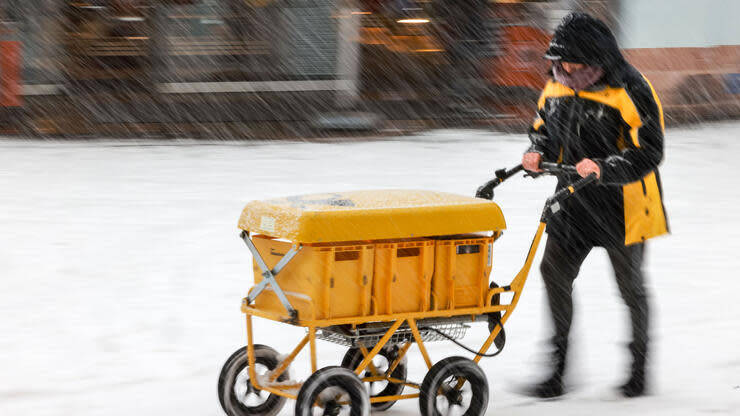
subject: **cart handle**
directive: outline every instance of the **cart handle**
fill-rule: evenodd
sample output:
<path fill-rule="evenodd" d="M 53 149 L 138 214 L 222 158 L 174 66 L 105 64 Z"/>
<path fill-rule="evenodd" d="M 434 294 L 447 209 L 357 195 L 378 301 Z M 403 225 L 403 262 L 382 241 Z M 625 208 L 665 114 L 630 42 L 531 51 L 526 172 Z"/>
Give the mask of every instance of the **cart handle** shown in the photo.
<path fill-rule="evenodd" d="M 555 213 L 560 210 L 560 203 L 572 195 L 577 191 L 598 179 L 593 173 L 583 178 L 580 178 L 551 196 L 547 200 L 541 216 L 541 221 L 546 223 L 549 218 Z M 510 169 L 500 169 L 495 172 L 495 178 L 487 182 L 478 189 L 475 197 L 493 200 L 494 188 L 519 172 L 523 170 L 523 166 L 520 164 Z M 540 174 L 546 174 L 563 177 L 568 176 L 578 175 L 577 169 L 572 165 L 546 162 L 542 162 L 540 165 L 541 172 L 530 172 L 529 174 L 536 177 Z"/>
<path fill-rule="evenodd" d="M 568 174 L 578 174 L 576 167 L 572 165 L 557 163 L 545 162 L 541 162 L 540 167 L 545 174 L 551 174 L 556 176 L 560 176 Z"/>
<path fill-rule="evenodd" d="M 554 214 L 560 210 L 560 203 L 571 196 L 576 192 L 591 183 L 596 181 L 597 177 L 595 173 L 592 173 L 587 176 L 582 178 L 563 188 L 548 198 L 545 204 L 540 221 L 544 223 Z M 564 165 L 564 172 L 570 173 L 567 169 L 572 168 L 574 172 L 576 170 L 573 166 Z"/>
<path fill-rule="evenodd" d="M 519 172 L 524 170 L 522 163 L 510 169 L 503 168 L 495 171 L 495 178 L 490 180 L 476 190 L 476 197 L 486 199 L 492 200 L 494 195 L 494 188 Z M 573 165 L 545 162 L 540 163 L 541 172 L 528 172 L 528 176 L 536 177 L 542 174 L 547 174 L 557 176 L 561 176 L 573 174 L 578 174 L 576 169 Z"/>
<path fill-rule="evenodd" d="M 476 197 L 485 199 L 492 200 L 494 194 L 493 189 L 507 179 L 519 172 L 523 170 L 523 166 L 520 164 L 508 170 L 506 168 L 500 169 L 495 171 L 495 178 L 487 182 L 483 185 L 478 188 L 476 192 Z"/>

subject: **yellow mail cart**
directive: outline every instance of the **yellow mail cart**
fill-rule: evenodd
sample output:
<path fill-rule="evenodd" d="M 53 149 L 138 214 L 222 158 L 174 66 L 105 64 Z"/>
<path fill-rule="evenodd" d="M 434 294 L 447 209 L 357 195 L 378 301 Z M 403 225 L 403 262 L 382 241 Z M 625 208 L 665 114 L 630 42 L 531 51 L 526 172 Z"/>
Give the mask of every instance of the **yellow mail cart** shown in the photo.
<path fill-rule="evenodd" d="M 425 416 L 448 414 L 483 415 L 487 407 L 489 391 L 487 379 L 477 363 L 495 342 L 499 353 L 504 343 L 503 327 L 517 304 L 546 223 L 542 220 L 522 269 L 508 286 L 499 287 L 488 280 L 493 266 L 493 246 L 506 226 L 500 207 L 490 200 L 429 191 L 403 190 L 379 190 L 295 196 L 247 203 L 238 222 L 242 238 L 253 255 L 254 283 L 240 309 L 246 315 L 247 343 L 225 362 L 218 381 L 218 395 L 224 411 L 231 416 L 276 415 L 288 399 L 296 400 L 295 415 L 365 415 L 390 408 L 397 400 L 418 398 L 420 413 Z M 268 346 L 254 343 L 253 317 L 267 319 L 306 328 L 306 334 L 291 351 L 279 352 Z M 455 356 L 434 360 L 425 347 L 426 342 L 461 339 L 474 321 L 488 324 L 490 334 L 471 359 Z M 337 365 L 317 369 L 317 339 L 347 346 L 347 353 Z M 429 371 L 420 383 L 406 379 L 408 355 L 417 349 Z M 311 375 L 304 381 L 293 380 L 289 368 L 306 345 L 309 349 Z"/>

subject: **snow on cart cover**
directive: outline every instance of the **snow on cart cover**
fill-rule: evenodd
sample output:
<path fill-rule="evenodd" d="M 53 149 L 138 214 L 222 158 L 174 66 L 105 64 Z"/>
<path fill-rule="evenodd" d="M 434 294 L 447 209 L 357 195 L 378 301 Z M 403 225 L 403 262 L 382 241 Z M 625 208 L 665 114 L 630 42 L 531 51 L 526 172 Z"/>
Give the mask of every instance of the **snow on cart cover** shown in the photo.
<path fill-rule="evenodd" d="M 294 196 L 262 201 L 252 201 L 245 206 L 239 221 L 239 229 L 302 243 L 309 243 L 425 237 L 502 230 L 506 228 L 504 217 L 498 205 L 488 200 L 440 192 L 413 190 L 371 190 Z"/>

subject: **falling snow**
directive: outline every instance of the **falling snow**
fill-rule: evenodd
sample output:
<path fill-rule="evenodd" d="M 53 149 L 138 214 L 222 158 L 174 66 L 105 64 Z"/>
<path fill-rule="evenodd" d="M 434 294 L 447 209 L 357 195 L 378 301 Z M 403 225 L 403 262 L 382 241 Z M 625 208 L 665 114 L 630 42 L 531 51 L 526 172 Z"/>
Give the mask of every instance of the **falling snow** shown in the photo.
<path fill-rule="evenodd" d="M 0 0 L 0 315 L 0 415 L 223 415 L 216 393 L 217 376 L 226 358 L 245 343 L 245 323 L 239 305 L 253 283 L 251 255 L 238 237 L 240 216 L 248 201 L 297 201 L 292 195 L 316 195 L 330 199 L 331 210 L 353 211 L 344 197 L 358 190 L 381 190 L 405 207 L 411 189 L 422 190 L 430 207 L 455 195 L 470 196 L 500 168 L 516 166 L 530 142 L 525 135 L 550 64 L 541 57 L 560 18 L 573 8 L 597 14 L 616 31 L 625 56 L 650 79 L 662 99 L 669 126 L 661 175 L 671 235 L 648 241 L 645 268 L 651 299 L 650 395 L 627 401 L 614 391 L 627 378 L 629 321 L 605 252 L 597 248 L 588 257 L 575 284 L 575 315 L 568 383 L 572 390 L 559 401 L 538 401 L 518 395 L 522 386 L 540 380 L 546 370 L 549 317 L 539 269 L 534 266 L 517 309 L 507 324 L 504 354 L 480 362 L 490 385 L 488 415 L 740 414 L 740 323 L 737 196 L 740 121 L 677 127 L 679 123 L 740 118 L 739 1 L 721 0 L 711 9 L 701 2 L 619 0 L 500 1 L 477 0 L 171 0 L 159 2 L 144 0 Z M 506 217 L 505 235 L 494 243 L 492 280 L 508 285 L 521 266 L 555 179 L 517 177 L 498 187 L 494 199 Z M 263 320 L 255 321 L 256 341 L 287 355 L 304 335 L 305 329 Z M 318 366 L 338 365 L 345 351 L 335 344 L 319 343 Z M 428 344 L 433 361 L 467 353 L 447 341 Z M 414 346 L 408 364 L 409 380 L 421 383 L 427 369 Z M 292 378 L 306 380 L 311 359 L 303 352 L 291 369 Z M 417 400 L 404 400 L 388 411 L 388 415 L 418 415 Z M 479 346 L 488 335 L 486 324 L 469 329 L 464 344 Z M 318 216 L 327 208 L 309 204 L 302 212 Z M 602 120 L 602 109 L 584 116 Z M 279 415 L 294 414 L 291 402 Z M 282 219 L 298 215 L 286 208 Z"/>
<path fill-rule="evenodd" d="M 252 283 L 251 256 L 238 237 L 237 219 L 248 200 L 277 198 L 292 194 L 338 192 L 363 189 L 424 189 L 470 195 L 500 167 L 516 165 L 528 141 L 525 136 L 470 130 L 449 130 L 373 142 L 312 143 L 157 141 L 111 141 L 33 142 L 4 138 L 0 143 L 0 257 L 4 285 L 0 295 L 0 367 L 6 375 L 0 379 L 0 415 L 118 415 L 141 414 L 221 415 L 216 393 L 217 373 L 228 356 L 245 343 L 244 321 L 238 305 Z M 560 401 L 539 402 L 516 395 L 516 387 L 542 376 L 547 328 L 542 283 L 535 267 L 507 329 L 508 342 L 503 355 L 481 361 L 492 389 L 488 414 L 658 414 L 694 415 L 703 411 L 730 415 L 740 407 L 738 365 L 740 310 L 736 301 L 738 258 L 734 235 L 738 235 L 735 155 L 740 151 L 737 122 L 668 131 L 666 155 L 662 173 L 672 234 L 648 243 L 647 279 L 654 301 L 652 395 L 634 400 L 619 399 L 612 389 L 627 376 L 627 319 L 604 252 L 597 250 L 588 257 L 576 282 L 576 316 L 571 377 L 575 390 Z M 497 188 L 496 198 L 507 219 L 507 230 L 494 249 L 493 279 L 506 285 L 521 265 L 537 224 L 542 203 L 555 186 L 551 178 L 534 179 L 518 177 Z M 256 340 L 287 354 L 302 336 L 303 330 L 257 319 Z M 343 349 L 320 341 L 319 366 L 338 365 Z M 429 343 L 432 360 L 466 353 L 448 342 Z M 409 364 L 409 378 L 420 382 L 425 372 L 422 357 L 412 348 Z M 416 415 L 417 402 L 410 400 L 396 404 L 388 414 Z M 483 341 L 486 327 L 474 326 L 463 341 L 471 346 Z M 300 356 L 291 373 L 300 380 L 308 376 L 308 357 Z M 292 414 L 290 401 L 281 415 Z"/>

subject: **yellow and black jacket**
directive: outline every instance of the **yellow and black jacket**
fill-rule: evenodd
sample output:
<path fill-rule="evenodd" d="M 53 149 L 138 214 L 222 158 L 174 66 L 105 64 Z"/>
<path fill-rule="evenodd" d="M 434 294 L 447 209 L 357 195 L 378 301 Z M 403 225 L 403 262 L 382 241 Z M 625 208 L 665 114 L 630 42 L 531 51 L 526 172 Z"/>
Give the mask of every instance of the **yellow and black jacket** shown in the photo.
<path fill-rule="evenodd" d="M 589 245 L 609 247 L 639 243 L 669 231 L 662 199 L 661 183 L 657 167 L 663 158 L 664 140 L 664 123 L 661 104 L 649 81 L 625 61 L 621 60 L 606 68 L 609 72 L 602 82 L 586 90 L 576 91 L 552 80 L 546 85 L 538 103 L 538 112 L 529 134 L 532 144 L 529 150 L 543 154 L 544 160 L 574 165 L 585 158 L 591 158 L 601 167 L 601 177 L 599 183 L 587 187 L 563 203 L 562 210 L 548 222 L 548 233 Z M 559 189 L 576 178 L 561 178 L 558 184 Z"/>

